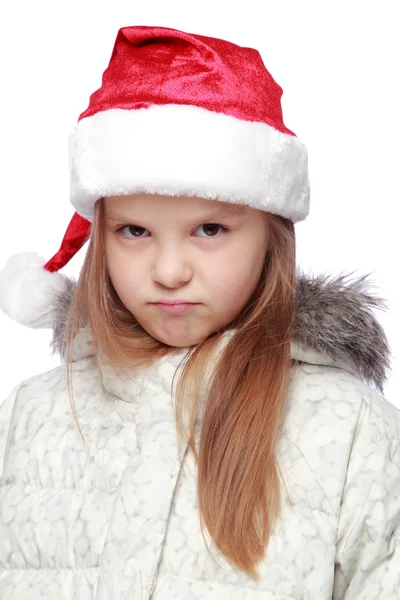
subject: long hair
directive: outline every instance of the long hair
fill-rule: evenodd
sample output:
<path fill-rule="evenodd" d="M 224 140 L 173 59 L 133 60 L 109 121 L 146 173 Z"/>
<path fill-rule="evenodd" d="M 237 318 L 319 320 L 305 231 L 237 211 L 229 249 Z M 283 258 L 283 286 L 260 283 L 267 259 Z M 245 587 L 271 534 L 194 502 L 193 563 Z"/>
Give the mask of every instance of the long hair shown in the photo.
<path fill-rule="evenodd" d="M 294 222 L 278 215 L 269 214 L 270 242 L 259 281 L 250 300 L 234 321 L 190 349 L 176 389 L 175 410 L 178 443 L 185 439 L 196 460 L 198 483 L 197 488 L 201 531 L 204 540 L 204 526 L 215 545 L 230 564 L 259 580 L 255 567 L 265 555 L 271 533 L 281 515 L 282 505 L 279 467 L 276 460 L 276 447 L 289 384 L 291 368 L 290 346 L 294 317 L 296 263 Z M 89 326 L 94 347 L 96 364 L 101 367 L 96 356 L 98 351 L 113 369 L 125 371 L 148 365 L 181 349 L 169 346 L 150 336 L 118 297 L 107 271 L 104 238 L 104 203 L 102 197 L 96 204 L 87 253 L 71 301 L 61 344 L 61 354 L 66 359 L 68 387 L 72 410 L 76 417 L 71 384 L 72 348 L 74 337 L 82 326 Z M 223 331 L 235 328 L 234 334 L 224 348 L 208 382 L 206 401 L 202 403 L 201 428 L 197 448 L 195 429 L 205 369 Z M 188 411 L 188 397 L 194 399 Z"/>

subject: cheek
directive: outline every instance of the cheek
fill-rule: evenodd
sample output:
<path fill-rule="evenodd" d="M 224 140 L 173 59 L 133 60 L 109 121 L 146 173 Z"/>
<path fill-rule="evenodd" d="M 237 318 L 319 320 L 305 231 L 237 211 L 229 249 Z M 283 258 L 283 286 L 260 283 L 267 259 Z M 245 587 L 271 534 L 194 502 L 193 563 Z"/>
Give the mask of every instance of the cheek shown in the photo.
<path fill-rule="evenodd" d="M 140 267 L 138 268 L 133 261 L 123 254 L 119 253 L 110 256 L 107 261 L 108 272 L 115 288 L 117 292 L 129 291 L 132 288 L 138 288 L 141 277 Z"/>
<path fill-rule="evenodd" d="M 214 289 L 215 295 L 224 303 L 229 300 L 229 302 L 239 302 L 245 297 L 247 297 L 249 288 L 254 286 L 254 282 L 255 276 L 253 263 L 245 253 L 242 252 L 228 261 L 219 262 L 214 260 L 208 271 L 209 285 Z"/>

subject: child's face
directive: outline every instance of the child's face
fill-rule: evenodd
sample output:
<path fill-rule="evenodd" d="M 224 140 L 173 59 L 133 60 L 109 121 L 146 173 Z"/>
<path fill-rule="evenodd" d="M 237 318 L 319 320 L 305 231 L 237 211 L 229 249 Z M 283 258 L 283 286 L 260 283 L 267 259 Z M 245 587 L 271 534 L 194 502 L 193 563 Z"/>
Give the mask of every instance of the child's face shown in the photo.
<path fill-rule="evenodd" d="M 115 289 L 123 303 L 150 335 L 168 345 L 184 348 L 198 343 L 219 329 L 228 325 L 247 304 L 259 280 L 268 245 L 269 233 L 267 213 L 247 206 L 195 197 L 156 195 L 140 193 L 131 195 L 113 196 L 104 198 L 105 214 L 105 242 L 107 267 Z M 164 312 L 154 303 L 163 298 L 177 298 L 196 303 L 189 310 L 179 313 Z M 224 216 L 218 213 L 225 209 L 228 214 Z M 222 226 L 230 230 L 225 233 Z"/>

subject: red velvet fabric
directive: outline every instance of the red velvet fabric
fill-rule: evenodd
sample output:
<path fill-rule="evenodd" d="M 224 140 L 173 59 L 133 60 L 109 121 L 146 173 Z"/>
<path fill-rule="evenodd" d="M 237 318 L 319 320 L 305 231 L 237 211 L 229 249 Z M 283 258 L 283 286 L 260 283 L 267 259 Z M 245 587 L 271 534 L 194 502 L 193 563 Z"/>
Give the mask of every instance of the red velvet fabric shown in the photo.
<path fill-rule="evenodd" d="M 91 226 L 91 222 L 75 212 L 69 224 L 63 239 L 59 250 L 43 267 L 50 272 L 58 271 L 69 262 L 69 261 L 79 250 L 89 238 Z"/>
<path fill-rule="evenodd" d="M 120 28 L 117 34 L 109 64 L 103 74 L 101 87 L 91 94 L 88 108 L 80 114 L 78 121 L 104 110 L 115 108 L 130 110 L 171 103 L 197 106 L 211 111 L 224 113 L 240 119 L 267 123 L 282 132 L 296 135 L 284 125 L 280 101 L 283 91 L 267 70 L 258 51 L 252 48 L 243 47 L 221 39 L 185 32 L 175 29 L 157 26 L 130 26 Z"/>

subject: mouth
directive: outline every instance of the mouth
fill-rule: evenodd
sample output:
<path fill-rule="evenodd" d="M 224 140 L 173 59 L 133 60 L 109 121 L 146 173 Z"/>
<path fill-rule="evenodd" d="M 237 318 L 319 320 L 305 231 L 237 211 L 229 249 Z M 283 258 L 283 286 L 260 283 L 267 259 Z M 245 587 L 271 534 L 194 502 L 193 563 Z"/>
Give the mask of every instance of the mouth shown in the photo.
<path fill-rule="evenodd" d="M 179 303 L 175 304 L 157 303 L 152 303 L 161 310 L 165 312 L 174 313 L 178 313 L 185 312 L 190 309 L 196 305 L 196 303 Z"/>

